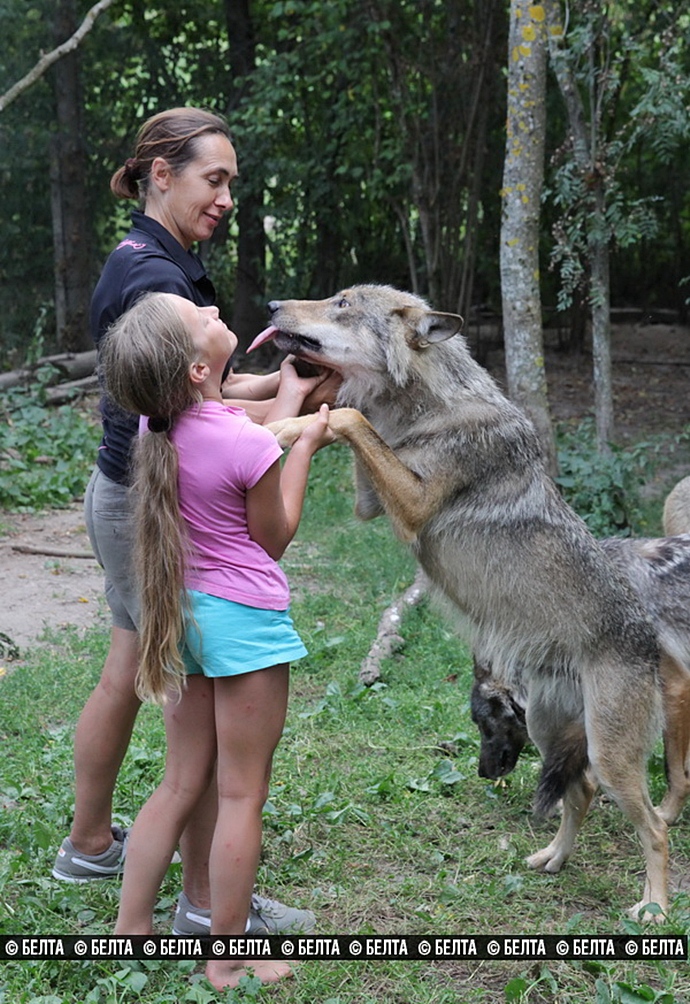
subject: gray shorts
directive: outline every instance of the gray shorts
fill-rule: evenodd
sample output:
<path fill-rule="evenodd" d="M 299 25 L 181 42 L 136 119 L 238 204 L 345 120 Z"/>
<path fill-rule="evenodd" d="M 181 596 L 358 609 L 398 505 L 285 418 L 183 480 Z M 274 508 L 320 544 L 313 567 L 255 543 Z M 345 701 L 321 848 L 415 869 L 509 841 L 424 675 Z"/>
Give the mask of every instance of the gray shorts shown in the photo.
<path fill-rule="evenodd" d="M 86 527 L 95 556 L 105 573 L 105 595 L 112 614 L 113 626 L 136 632 L 139 619 L 139 604 L 133 567 L 134 533 L 131 500 L 131 490 L 128 486 L 112 481 L 96 467 L 89 482 L 85 495 L 84 507 Z"/>

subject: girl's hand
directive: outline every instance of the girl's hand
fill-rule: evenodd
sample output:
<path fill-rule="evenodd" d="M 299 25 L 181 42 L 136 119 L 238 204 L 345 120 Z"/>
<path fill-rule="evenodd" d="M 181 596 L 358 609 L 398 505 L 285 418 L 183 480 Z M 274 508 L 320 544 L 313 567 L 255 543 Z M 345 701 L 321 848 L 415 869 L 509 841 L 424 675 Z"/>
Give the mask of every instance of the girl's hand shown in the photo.
<path fill-rule="evenodd" d="M 289 356 L 281 363 L 280 374 L 280 382 L 276 396 L 268 411 L 264 424 L 284 418 L 299 416 L 303 409 L 305 399 L 313 393 L 318 393 L 318 388 L 326 381 L 329 371 L 324 370 L 315 376 L 305 377 L 299 377 L 294 365 L 294 357 Z M 319 401 L 317 407 L 323 402 Z"/>
<path fill-rule="evenodd" d="M 253 401 L 263 401 L 275 397 L 279 386 L 280 376 L 278 371 L 262 375 L 247 373 L 235 374 L 231 370 L 222 387 L 222 397 L 229 399 L 239 399 Z"/>
<path fill-rule="evenodd" d="M 335 405 L 338 392 L 342 383 L 342 378 L 340 374 L 333 370 L 322 368 L 321 373 L 322 378 L 315 388 L 308 393 L 303 402 L 300 414 L 309 414 L 318 411 L 322 404 L 326 403 L 331 407 Z"/>
<path fill-rule="evenodd" d="M 295 449 L 300 443 L 311 455 L 323 447 L 336 441 L 336 436 L 329 424 L 329 407 L 325 402 L 314 415 L 313 420 L 308 422 L 291 449 Z"/>
<path fill-rule="evenodd" d="M 328 371 L 324 370 L 309 376 L 300 376 L 295 365 L 296 360 L 294 355 L 289 355 L 282 362 L 280 368 L 280 381 L 278 389 L 278 396 L 283 395 L 300 401 L 300 404 L 324 382 Z"/>

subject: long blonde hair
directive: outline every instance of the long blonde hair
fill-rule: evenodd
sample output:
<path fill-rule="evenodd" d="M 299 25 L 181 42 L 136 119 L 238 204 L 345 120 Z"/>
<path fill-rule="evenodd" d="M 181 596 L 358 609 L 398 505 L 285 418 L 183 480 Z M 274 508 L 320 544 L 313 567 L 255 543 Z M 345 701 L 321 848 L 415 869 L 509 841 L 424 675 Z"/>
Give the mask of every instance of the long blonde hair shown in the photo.
<path fill-rule="evenodd" d="M 190 365 L 199 357 L 190 333 L 184 324 L 168 294 L 147 293 L 111 326 L 102 346 L 99 361 L 107 395 L 127 411 L 149 416 L 149 432 L 135 439 L 132 458 L 135 524 L 136 529 L 135 566 L 141 603 L 140 630 L 141 653 L 136 692 L 144 700 L 165 703 L 170 692 L 180 695 L 185 677 L 180 647 L 184 631 L 184 573 L 187 542 L 179 507 L 178 484 L 178 454 L 168 435 L 176 417 L 202 399 L 190 380 Z"/>

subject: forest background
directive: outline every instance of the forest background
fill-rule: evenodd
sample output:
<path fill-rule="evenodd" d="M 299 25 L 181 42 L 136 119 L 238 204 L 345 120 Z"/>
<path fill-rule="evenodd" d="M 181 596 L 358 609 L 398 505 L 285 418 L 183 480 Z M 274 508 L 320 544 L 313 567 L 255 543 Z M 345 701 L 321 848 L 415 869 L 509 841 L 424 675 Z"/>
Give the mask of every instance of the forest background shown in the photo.
<path fill-rule="evenodd" d="M 538 420 L 544 386 L 540 337 L 544 325 L 557 325 L 561 349 L 581 351 L 594 325 L 594 375 L 604 395 L 600 447 L 614 438 L 606 358 L 610 305 L 658 317 L 686 320 L 690 211 L 686 170 L 690 141 L 689 3 L 662 0 L 528 4 L 503 0 L 188 0 L 100 0 L 97 17 L 79 44 L 0 111 L 0 369 L 10 370 L 47 352 L 89 350 L 88 300 L 104 260 L 127 226 L 129 205 L 117 204 L 108 189 L 109 176 L 131 152 L 134 134 L 145 117 L 165 107 L 194 103 L 222 112 L 231 122 L 240 162 L 235 211 L 202 253 L 217 286 L 221 311 L 246 344 L 265 324 L 267 299 L 285 296 L 322 297 L 356 281 L 388 282 L 426 295 L 437 309 L 463 313 L 470 336 L 484 329 L 505 340 L 509 390 Z M 0 5 L 0 91 L 5 93 L 44 55 L 71 37 L 91 10 L 87 0 L 4 0 Z M 509 258 L 521 243 L 530 253 L 518 262 L 517 287 Z M 596 347 L 597 310 L 604 317 L 603 350 Z M 533 325 L 537 342 L 523 338 Z M 506 228 L 517 218 L 518 237 Z"/>

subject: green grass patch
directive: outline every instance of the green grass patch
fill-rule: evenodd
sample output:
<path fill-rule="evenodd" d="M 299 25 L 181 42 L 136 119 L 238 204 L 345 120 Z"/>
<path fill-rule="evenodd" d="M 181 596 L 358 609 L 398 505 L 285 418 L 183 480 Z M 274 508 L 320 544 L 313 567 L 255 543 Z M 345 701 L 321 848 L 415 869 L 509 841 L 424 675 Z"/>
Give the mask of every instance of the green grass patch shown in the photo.
<path fill-rule="evenodd" d="M 381 612 L 414 577 L 414 563 L 381 519 L 364 525 L 354 520 L 349 454 L 336 446 L 316 456 L 304 521 L 284 561 L 293 587 L 293 616 L 311 654 L 293 667 L 289 719 L 275 759 L 258 884 L 263 894 L 316 910 L 320 934 L 619 934 L 640 930 L 624 913 L 641 893 L 642 854 L 630 824 L 610 802 L 599 801 L 585 823 L 573 859 L 559 877 L 527 870 L 523 858 L 552 838 L 557 821 L 535 823 L 530 808 L 540 763 L 528 750 L 513 773 L 498 785 L 477 777 L 478 737 L 469 715 L 470 655 L 444 619 L 426 601 L 409 613 L 402 625 L 404 649 L 384 663 L 382 681 L 368 689 L 358 682 L 358 669 L 374 638 Z M 269 1000 L 302 1004 L 451 1004 L 493 1001 L 605 1002 L 681 1001 L 690 999 L 690 977 L 685 964 L 618 962 L 431 962 L 361 961 L 304 962 L 287 984 L 260 991 L 249 982 L 242 991 L 217 995 L 205 983 L 199 966 L 189 962 L 61 962 L 5 963 L 0 975 L 0 1004 L 100 1004 Z M 99 673 L 107 647 L 106 633 L 94 630 L 84 638 L 73 632 L 56 633 L 0 683 L 0 934 L 110 933 L 117 910 L 119 882 L 113 881 L 66 887 L 49 877 L 54 856 L 73 813 L 72 740 L 75 721 Z M 157 781 L 163 768 L 164 736 L 159 709 L 143 708 L 114 798 L 118 822 L 128 824 Z M 168 933 L 180 881 L 180 866 L 171 866 L 157 903 L 156 928 Z M 673 873 L 682 880 L 690 860 L 690 837 L 683 823 L 671 832 Z M 686 933 L 690 928 L 690 897 L 678 893 L 662 933 Z M 663 758 L 657 749 L 650 765 L 655 798 L 663 789 Z"/>

